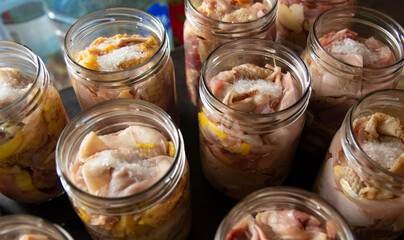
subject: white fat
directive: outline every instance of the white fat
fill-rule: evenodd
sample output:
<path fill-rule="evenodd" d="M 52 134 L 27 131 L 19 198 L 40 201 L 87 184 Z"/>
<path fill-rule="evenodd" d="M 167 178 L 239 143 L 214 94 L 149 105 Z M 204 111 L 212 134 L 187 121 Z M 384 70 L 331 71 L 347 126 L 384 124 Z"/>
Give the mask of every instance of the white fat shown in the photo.
<path fill-rule="evenodd" d="M 393 165 L 395 161 L 400 155 L 403 151 L 403 149 L 395 142 L 378 142 L 375 141 L 371 142 L 367 142 L 362 144 L 363 149 L 371 159 L 378 163 L 381 166 L 386 169 L 390 169 Z"/>
<path fill-rule="evenodd" d="M 345 39 L 340 41 L 336 41 L 333 43 L 331 52 L 334 53 L 344 54 L 346 55 L 348 54 L 359 55 L 363 56 L 364 61 L 364 65 L 366 65 L 377 61 L 378 57 L 377 54 L 374 53 L 370 50 L 363 44 L 349 38 L 345 38 Z"/>
<path fill-rule="evenodd" d="M 128 46 L 117 49 L 112 51 L 107 54 L 100 56 L 97 57 L 97 63 L 99 67 L 99 70 L 104 71 L 114 71 L 123 70 L 118 66 L 121 64 L 132 59 L 139 59 L 144 57 L 148 54 L 139 50 L 141 49 L 136 45 L 130 45 L 132 46 Z"/>
<path fill-rule="evenodd" d="M 281 96 L 282 94 L 282 87 L 272 82 L 261 79 L 257 79 L 259 80 L 238 80 L 233 83 L 233 89 L 235 92 L 240 94 L 245 93 L 251 91 L 258 90 L 261 94 L 266 95 L 277 97 Z"/>

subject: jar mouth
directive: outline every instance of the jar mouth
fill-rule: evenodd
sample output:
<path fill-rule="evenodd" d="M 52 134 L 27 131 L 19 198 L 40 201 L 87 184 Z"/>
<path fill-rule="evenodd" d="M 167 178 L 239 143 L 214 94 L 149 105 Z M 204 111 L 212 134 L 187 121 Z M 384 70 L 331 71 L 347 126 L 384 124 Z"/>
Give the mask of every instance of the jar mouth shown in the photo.
<path fill-rule="evenodd" d="M 7 56 L 6 63 L 5 61 L 3 65 L 3 57 L 0 57 L 0 67 L 8 67 L 17 69 L 25 74 L 29 75 L 29 78 L 32 79 L 31 85 L 27 91 L 19 98 L 15 101 L 9 105 L 5 107 L 0 109 L 0 115 L 13 111 L 10 117 L 6 118 L 11 119 L 18 116 L 35 103 L 40 96 L 40 92 L 41 91 L 37 90 L 42 71 L 43 71 L 43 64 L 39 57 L 28 47 L 24 45 L 15 42 L 7 41 L 0 40 L 0 51 L 4 53 L 9 53 L 13 55 L 11 57 Z M 17 106 L 22 108 L 22 111 L 14 111 Z M 29 98 L 29 96 L 32 96 L 28 102 L 24 102 L 24 100 Z M 32 71 L 28 74 L 24 69 Z M 18 64 L 18 67 L 14 66 Z M 45 86 L 45 80 L 43 84 Z"/>
<path fill-rule="evenodd" d="M 389 16 L 379 11 L 370 8 L 359 6 L 340 6 L 329 9 L 321 13 L 314 21 L 310 30 L 312 37 L 310 37 L 314 43 L 314 48 L 319 48 L 320 52 L 342 66 L 346 66 L 348 69 L 341 68 L 341 71 L 348 73 L 352 73 L 349 69 L 353 69 L 364 70 L 370 72 L 374 71 L 374 72 L 393 68 L 393 69 L 402 67 L 404 64 L 404 29 L 399 23 Z M 383 35 L 381 39 L 388 39 L 387 43 L 394 45 L 388 45 L 389 49 L 393 52 L 395 58 L 396 58 L 394 63 L 390 65 L 381 67 L 362 67 L 353 65 L 345 62 L 335 57 L 322 46 L 319 40 L 322 36 L 318 35 L 318 25 L 326 19 L 328 19 L 327 24 L 329 26 L 333 25 L 329 21 L 336 21 L 345 23 L 343 24 L 338 24 L 342 27 L 338 30 L 344 29 L 344 24 L 355 24 L 359 26 L 361 25 L 375 29 Z M 318 60 L 325 64 L 328 64 L 317 53 L 313 52 Z M 389 32 L 386 28 L 390 28 L 394 32 Z M 332 17 L 335 13 L 337 15 L 332 18 Z M 331 29 L 329 30 L 338 31 L 335 29 Z"/>
<path fill-rule="evenodd" d="M 182 172 L 181 159 L 185 159 L 183 138 L 180 131 L 169 115 L 157 106 L 145 101 L 134 99 L 114 99 L 99 103 L 90 107 L 70 121 L 60 135 L 55 151 L 57 167 L 57 172 L 62 181 L 66 191 L 72 193 L 72 198 L 79 201 L 87 206 L 102 206 L 103 202 L 108 201 L 112 209 L 122 207 L 129 201 L 134 201 L 140 204 L 139 206 L 128 206 L 132 209 L 136 207 L 152 206 L 160 199 L 170 194 L 173 187 L 179 180 L 178 175 L 178 171 Z M 107 197 L 94 195 L 83 190 L 78 187 L 71 181 L 69 171 L 70 162 L 64 159 L 75 159 L 77 152 L 74 151 L 80 146 L 83 139 L 88 133 L 92 131 L 96 132 L 106 130 L 105 127 L 111 127 L 121 129 L 138 124 L 138 123 L 155 128 L 161 132 L 174 142 L 175 152 L 171 166 L 163 176 L 150 186 L 134 194 L 120 197 Z M 122 123 L 121 117 L 130 115 L 131 118 Z M 149 125 L 141 120 L 149 120 L 153 121 Z M 132 121 L 136 118 L 139 122 Z M 103 129 L 97 128 L 103 125 Z M 86 203 L 86 199 L 92 202 Z M 119 214 L 122 208 L 116 213 Z M 173 182 L 168 183 L 168 179 Z"/>
<path fill-rule="evenodd" d="M 240 39 L 225 43 L 210 53 L 204 63 L 201 71 L 200 84 L 200 97 L 204 104 L 212 108 L 221 113 L 230 112 L 244 118 L 254 118 L 261 119 L 266 124 L 268 123 L 267 119 L 274 119 L 273 122 L 281 122 L 276 117 L 286 116 L 287 119 L 292 117 L 295 112 L 304 111 L 306 107 L 311 94 L 310 79 L 310 75 L 307 66 L 301 58 L 293 51 L 275 42 L 269 40 L 255 39 Z M 249 54 L 259 56 L 264 56 L 273 61 L 283 65 L 292 71 L 293 76 L 298 77 L 300 81 L 300 95 L 298 100 L 290 106 L 277 112 L 262 114 L 246 112 L 234 109 L 220 101 L 212 92 L 207 85 L 207 71 L 210 66 L 225 58 L 234 59 L 239 55 L 246 55 Z M 282 53 L 282 57 L 276 55 Z M 240 53 L 234 51 L 239 49 Z M 202 91 L 207 94 L 202 94 Z M 241 64 L 246 62 L 241 62 Z"/>
<path fill-rule="evenodd" d="M 355 162 L 349 158 L 347 158 L 351 163 L 360 165 L 361 172 L 376 179 L 375 184 L 379 186 L 381 181 L 387 181 L 389 184 L 385 184 L 390 191 L 404 194 L 404 177 L 393 173 L 379 164 L 370 157 L 368 155 L 363 149 L 353 131 L 354 128 L 353 123 L 356 118 L 363 116 L 367 116 L 374 112 L 371 110 L 360 110 L 361 105 L 383 109 L 385 109 L 385 105 L 378 106 L 376 101 L 370 99 L 374 97 L 382 97 L 386 100 L 399 100 L 404 101 L 404 90 L 396 89 L 384 89 L 372 92 L 365 95 L 356 102 L 346 116 L 347 119 L 345 131 L 346 137 L 341 136 L 341 140 L 348 145 L 342 144 L 344 151 L 349 153 L 350 155 L 354 156 L 358 153 L 363 160 L 355 157 Z M 404 111 L 404 105 L 401 101 L 401 107 Z"/>
<path fill-rule="evenodd" d="M 6 234 L 14 232 L 22 233 L 22 231 L 25 227 L 28 233 L 34 229 L 34 233 L 42 233 L 49 237 L 53 237 L 56 239 L 60 239 L 73 240 L 73 239 L 68 232 L 58 225 L 56 225 L 44 219 L 32 215 L 20 214 L 12 215 L 0 216 L 0 235 L 2 235 L 2 230 L 4 229 Z M 16 230 L 10 232 L 9 228 L 8 230 L 3 228 L 9 226 Z"/>
<path fill-rule="evenodd" d="M 265 0 L 271 7 L 270 11 L 269 11 L 264 15 L 259 18 L 246 22 L 228 22 L 215 19 L 209 17 L 199 12 L 192 2 L 192 0 L 185 0 L 185 9 L 190 9 L 197 17 L 202 20 L 197 22 L 209 29 L 213 32 L 217 34 L 231 34 L 244 32 L 252 30 L 249 29 L 254 29 L 258 27 L 262 27 L 261 24 L 268 24 L 272 22 L 267 20 L 276 17 L 278 5 L 278 0 L 272 1 L 274 0 Z M 229 29 L 239 29 L 239 31 L 228 31 L 224 30 L 231 26 L 233 27 Z M 213 27 L 217 25 L 219 27 Z"/>
<path fill-rule="evenodd" d="M 302 211 L 306 213 L 313 214 L 317 217 L 321 218 L 320 222 L 326 223 L 330 221 L 336 223 L 335 225 L 338 229 L 337 233 L 342 234 L 345 238 L 342 239 L 355 239 L 344 217 L 332 206 L 315 193 L 293 187 L 278 186 L 276 187 L 268 187 L 257 191 L 249 195 L 234 206 L 222 221 L 216 233 L 215 239 L 224 239 L 224 234 L 227 234 L 230 229 L 226 229 L 225 226 L 239 220 L 247 214 L 253 214 L 273 207 L 286 208 Z"/>
<path fill-rule="evenodd" d="M 90 74 L 101 78 L 104 76 L 114 76 L 112 80 L 101 80 L 86 78 L 87 81 L 104 84 L 114 84 L 127 81 L 134 82 L 143 78 L 156 69 L 163 60 L 164 54 L 169 49 L 168 38 L 164 27 L 158 18 L 146 12 L 140 10 L 129 8 L 109 8 L 93 12 L 81 18 L 72 25 L 67 32 L 64 40 L 65 58 L 69 63 L 73 64 L 75 69 L 80 69 L 84 70 Z M 97 31 L 107 31 L 112 30 L 117 34 L 124 34 L 120 31 L 132 31 L 127 35 L 144 33 L 156 37 L 159 43 L 158 49 L 150 58 L 139 64 L 132 67 L 120 70 L 108 71 L 102 71 L 90 69 L 81 65 L 75 60 L 75 56 L 79 51 L 83 50 L 91 44 L 96 38 L 101 36 L 96 36 L 89 42 L 83 44 L 85 40 L 90 39 L 88 36 Z M 134 79 L 134 71 L 144 68 L 150 64 L 153 65 L 145 71 L 141 71 Z M 75 46 L 71 49 L 70 45 L 77 45 L 79 44 L 84 46 Z M 148 24 L 153 25 L 148 27 Z M 153 61 L 157 63 L 152 64 Z"/>

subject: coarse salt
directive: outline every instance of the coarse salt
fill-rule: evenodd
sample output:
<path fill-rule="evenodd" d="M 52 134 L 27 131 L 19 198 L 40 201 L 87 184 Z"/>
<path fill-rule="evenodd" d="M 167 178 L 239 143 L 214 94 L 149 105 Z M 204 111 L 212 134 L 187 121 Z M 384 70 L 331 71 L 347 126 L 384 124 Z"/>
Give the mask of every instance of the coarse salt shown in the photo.
<path fill-rule="evenodd" d="M 395 161 L 400 155 L 403 151 L 402 147 L 394 141 L 385 142 L 369 141 L 371 142 L 366 142 L 361 145 L 362 148 L 370 158 L 376 162 L 381 166 L 386 169 L 390 169 L 393 165 Z"/>
<path fill-rule="evenodd" d="M 282 95 L 282 87 L 270 81 L 267 81 L 262 79 L 250 80 L 241 79 L 236 81 L 233 84 L 233 89 L 236 93 L 240 94 L 252 91 L 258 90 L 260 94 L 268 96 L 279 97 Z"/>
<path fill-rule="evenodd" d="M 332 46 L 331 52 L 333 53 L 349 55 L 347 54 L 360 55 L 363 57 L 364 65 L 367 65 L 375 62 L 378 60 L 378 56 L 363 44 L 349 38 L 346 38 L 340 41 L 335 41 Z"/>
<path fill-rule="evenodd" d="M 148 54 L 146 53 L 141 51 L 139 47 L 136 45 L 130 45 L 132 46 L 128 46 L 117 49 L 112 51 L 107 54 L 103 55 L 97 57 L 97 63 L 100 71 L 116 71 L 121 70 L 123 69 L 119 66 L 123 63 L 129 61 L 133 59 L 139 59 L 144 57 Z"/>

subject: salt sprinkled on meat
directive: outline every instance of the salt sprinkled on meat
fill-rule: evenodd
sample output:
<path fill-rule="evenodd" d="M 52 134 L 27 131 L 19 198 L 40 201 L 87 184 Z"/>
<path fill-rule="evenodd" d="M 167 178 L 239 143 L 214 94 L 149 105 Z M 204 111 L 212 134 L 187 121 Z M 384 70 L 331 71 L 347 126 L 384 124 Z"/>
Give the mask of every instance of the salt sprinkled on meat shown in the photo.
<path fill-rule="evenodd" d="M 141 180 L 152 178 L 155 173 L 150 170 L 156 166 L 156 164 L 150 161 L 139 159 L 137 155 L 133 153 L 129 152 L 122 152 L 118 150 L 106 150 L 96 154 L 93 162 L 103 167 L 117 170 L 126 169 L 130 175 L 130 177 L 137 181 L 143 181 Z"/>
<path fill-rule="evenodd" d="M 147 53 L 140 51 L 140 50 L 139 46 L 133 45 L 131 45 L 114 50 L 107 54 L 100 56 L 97 57 L 97 62 L 99 66 L 99 70 L 104 71 L 115 71 L 122 70 L 119 66 L 123 63 L 128 61 L 132 59 L 139 59 L 146 56 L 148 54 Z"/>
<path fill-rule="evenodd" d="M 243 93 L 251 91 L 258 90 L 261 94 L 276 97 L 280 97 L 282 94 L 282 87 L 270 81 L 263 80 L 263 79 L 252 80 L 248 80 L 240 79 L 242 80 L 238 80 L 233 83 L 233 88 L 235 92 L 240 94 Z"/>
<path fill-rule="evenodd" d="M 365 66 L 372 63 L 376 62 L 378 58 L 377 54 L 374 53 L 366 47 L 366 45 L 356 41 L 349 38 L 345 38 L 344 40 L 339 41 L 335 41 L 332 46 L 331 53 L 349 55 L 347 54 L 359 55 L 363 56 L 363 61 Z"/>
<path fill-rule="evenodd" d="M 3 107 L 4 107 L 14 102 L 19 99 L 23 94 L 24 96 L 25 91 L 21 89 L 16 89 L 12 87 L 5 85 L 1 85 L 0 88 L 0 108 Z"/>
<path fill-rule="evenodd" d="M 366 142 L 361 145 L 362 148 L 370 158 L 376 162 L 381 166 L 386 169 L 390 169 L 393 165 L 395 161 L 400 155 L 403 151 L 402 147 L 394 141 L 383 142 L 373 141 L 369 141 L 371 142 Z"/>

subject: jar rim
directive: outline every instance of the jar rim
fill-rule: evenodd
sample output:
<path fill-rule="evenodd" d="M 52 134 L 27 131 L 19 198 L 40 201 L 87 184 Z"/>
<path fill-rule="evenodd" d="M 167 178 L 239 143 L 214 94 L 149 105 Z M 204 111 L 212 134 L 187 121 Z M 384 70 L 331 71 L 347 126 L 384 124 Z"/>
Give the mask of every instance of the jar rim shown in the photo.
<path fill-rule="evenodd" d="M 125 203 L 130 200 L 136 200 L 145 203 L 142 198 L 158 185 L 161 191 L 157 191 L 144 205 L 151 206 L 155 204 L 162 197 L 169 195 L 179 180 L 180 173 L 175 173 L 176 170 L 183 172 L 183 166 L 182 158 L 186 159 L 183 139 L 180 131 L 176 124 L 167 113 L 157 106 L 148 102 L 142 100 L 129 98 L 127 99 L 114 99 L 95 104 L 73 118 L 64 129 L 61 134 L 57 143 L 55 152 L 57 167 L 57 172 L 67 192 L 74 193 L 73 199 L 79 199 L 82 204 L 85 198 L 94 201 L 94 206 L 100 206 L 95 203 L 106 201 L 114 204 L 118 207 L 125 206 Z M 141 116 L 138 114 L 146 114 L 145 117 L 154 120 L 158 119 L 166 126 L 166 130 L 175 146 L 175 153 L 171 166 L 163 176 L 150 186 L 134 194 L 118 197 L 112 197 L 96 196 L 81 189 L 74 184 L 70 179 L 67 168 L 68 162 L 64 163 L 63 158 L 70 155 L 71 145 L 76 144 L 74 140 L 67 140 L 79 132 L 81 139 L 89 133 L 88 127 L 92 127 L 94 124 L 102 122 L 123 114 L 128 114 L 121 109 L 133 112 L 132 116 Z M 174 181 L 171 184 L 167 183 L 167 179 Z M 67 144 L 70 148 L 65 150 Z M 118 120 L 113 123 L 119 123 Z M 114 115 L 109 115 L 115 113 Z"/>
<path fill-rule="evenodd" d="M 215 105 L 220 106 L 220 108 L 225 110 L 236 114 L 240 116 L 253 118 L 264 119 L 269 118 L 287 113 L 299 107 L 305 107 L 309 98 L 311 94 L 310 79 L 311 79 L 309 71 L 307 66 L 299 55 L 298 55 L 293 51 L 286 47 L 282 46 L 282 45 L 270 40 L 256 39 L 251 39 L 247 38 L 245 39 L 239 39 L 230 41 L 223 44 L 210 53 L 204 63 L 201 71 L 200 84 L 200 88 L 199 88 L 201 99 L 204 103 L 209 102 L 205 100 L 204 94 L 201 93 L 202 89 L 206 92 L 210 101 L 212 101 L 212 104 L 208 104 L 217 111 L 222 112 L 219 108 L 215 107 Z M 223 103 L 216 98 L 207 85 L 206 80 L 206 74 L 207 68 L 209 63 L 215 59 L 217 54 L 218 54 L 224 49 L 235 45 L 239 46 L 244 45 L 255 46 L 253 47 L 265 45 L 268 51 L 267 52 L 275 57 L 276 50 L 273 48 L 275 47 L 293 57 L 300 65 L 303 70 L 302 77 L 303 77 L 302 82 L 303 90 L 300 97 L 295 103 L 290 106 L 286 108 L 276 112 L 263 114 L 255 113 L 250 113 L 234 109 Z M 251 42 L 253 41 L 259 42 L 260 45 Z"/>
<path fill-rule="evenodd" d="M 53 235 L 48 235 L 54 237 L 58 239 L 60 238 L 58 237 L 63 237 L 63 239 L 69 240 L 73 240 L 73 239 L 67 231 L 57 224 L 52 223 L 45 219 L 33 215 L 23 214 L 16 214 L 12 215 L 8 215 L 0 216 L 0 226 L 5 225 L 3 224 L 9 225 L 14 227 L 22 225 L 34 229 L 41 228 L 45 227 L 46 229 L 52 231 L 47 234 L 57 234 L 57 236 Z M 0 236 L 1 234 L 1 229 L 3 228 L 0 228 Z"/>
<path fill-rule="evenodd" d="M 274 0 L 273 3 L 269 0 L 263 0 L 266 1 L 271 5 L 271 9 L 267 13 L 260 17 L 256 19 L 250 21 L 244 22 L 228 22 L 215 19 L 209 17 L 205 15 L 198 11 L 196 7 L 190 2 L 193 0 L 186 0 L 185 3 L 185 9 L 191 9 L 192 12 L 199 18 L 203 19 L 203 21 L 199 21 L 198 23 L 202 25 L 206 25 L 204 24 L 200 23 L 204 21 L 207 22 L 206 27 L 207 25 L 210 29 L 212 24 L 213 25 L 230 26 L 235 26 L 241 28 L 239 29 L 243 29 L 239 32 L 230 32 L 220 31 L 220 29 L 213 32 L 226 34 L 227 33 L 231 34 L 236 33 L 244 32 L 246 28 L 248 29 L 246 26 L 261 22 L 265 20 L 273 15 L 276 15 L 273 17 L 276 17 L 278 5 L 278 0 Z M 271 24 L 271 21 L 265 21 L 264 24 L 267 25 Z M 186 15 L 187 11 L 185 11 Z"/>
<path fill-rule="evenodd" d="M 111 75 L 129 72 L 139 69 L 148 64 L 155 58 L 159 60 L 148 70 L 138 75 L 133 80 L 133 77 L 113 80 L 107 80 L 109 81 L 86 78 L 86 81 L 102 84 L 115 84 L 119 82 L 126 82 L 124 81 L 136 82 L 142 79 L 155 69 L 163 59 L 165 50 L 169 49 L 167 33 L 161 21 L 156 17 L 144 11 L 132 8 L 120 7 L 116 7 L 112 8 L 102 9 L 88 14 L 79 19 L 68 29 L 64 41 L 65 57 L 66 61 L 73 64 L 76 68 L 84 70 L 92 74 L 99 76 Z M 95 19 L 91 19 L 94 17 L 102 18 L 104 23 L 107 22 L 112 24 L 124 20 L 118 20 L 114 18 L 115 16 L 126 17 L 135 20 L 142 20 L 143 18 L 138 16 L 139 14 L 147 16 L 156 26 L 161 34 L 159 37 L 160 44 L 156 52 L 152 56 L 141 63 L 132 67 L 119 70 L 109 71 L 103 71 L 90 69 L 79 64 L 74 58 L 68 46 L 70 41 L 78 34 L 83 36 L 87 30 L 93 28 L 90 26 Z M 133 21 L 134 25 L 138 23 Z M 128 20 L 124 21 L 128 23 Z M 91 20 L 90 22 L 85 22 Z"/>
<path fill-rule="evenodd" d="M 365 70 L 370 72 L 383 70 L 398 67 L 402 67 L 404 64 L 404 30 L 402 26 L 396 21 L 392 18 L 386 14 L 380 11 L 363 6 L 347 5 L 345 6 L 340 6 L 328 9 L 320 14 L 314 21 L 312 26 L 310 29 L 310 35 L 313 36 L 308 38 L 314 40 L 314 44 L 319 47 L 322 53 L 336 61 L 343 66 L 346 66 L 352 69 L 358 69 Z M 356 11 L 363 12 L 365 16 L 370 15 L 378 20 L 382 21 L 389 21 L 388 25 L 395 29 L 396 33 L 398 33 L 400 37 L 398 40 L 402 43 L 397 45 L 400 46 L 401 50 L 400 52 L 401 58 L 396 60 L 393 64 L 387 66 L 379 67 L 361 67 L 350 64 L 343 61 L 335 57 L 325 49 L 321 44 L 319 40 L 320 39 L 316 32 L 316 27 L 320 22 L 325 17 L 329 14 L 340 12 L 344 11 L 352 11 L 355 15 Z M 322 59 L 318 54 L 314 53 L 317 57 L 317 59 Z M 352 20 L 354 15 L 352 15 Z"/>
<path fill-rule="evenodd" d="M 29 88 L 22 96 L 12 103 L 3 108 L 0 109 L 0 114 L 2 114 L 13 110 L 14 107 L 23 104 L 25 105 L 23 109 L 29 108 L 40 95 L 39 91 L 37 91 L 32 99 L 27 103 L 22 102 L 35 92 L 34 91 L 37 87 L 40 78 L 41 72 L 45 70 L 44 65 L 39 56 L 34 53 L 30 48 L 25 45 L 15 42 L 4 40 L 0 40 L 0 48 L 3 52 L 4 49 L 20 54 L 27 58 L 27 60 L 31 60 L 32 67 L 35 67 L 35 72 L 32 76 L 33 81 L 29 83 L 32 85 Z M 19 111 L 14 113 L 13 112 L 13 117 L 18 117 L 22 113 L 26 111 Z M 46 79 L 44 79 L 43 85 L 46 85 Z M 14 65 L 9 67 L 14 68 Z M 21 69 L 15 68 L 21 71 Z"/>

